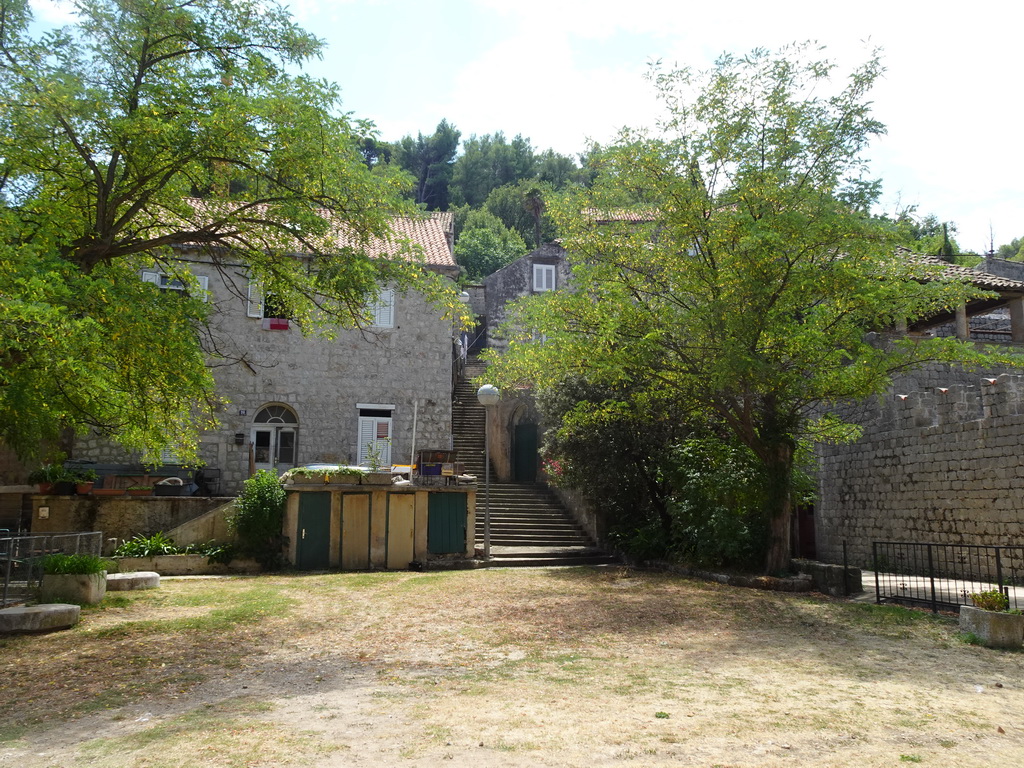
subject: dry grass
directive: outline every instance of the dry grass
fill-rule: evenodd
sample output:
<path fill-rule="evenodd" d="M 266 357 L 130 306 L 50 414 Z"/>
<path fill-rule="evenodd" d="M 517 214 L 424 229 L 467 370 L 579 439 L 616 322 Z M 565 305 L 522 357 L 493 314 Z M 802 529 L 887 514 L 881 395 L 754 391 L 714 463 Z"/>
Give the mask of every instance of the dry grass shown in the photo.
<path fill-rule="evenodd" d="M 777 766 L 1010 765 L 1024 753 L 1024 657 L 965 645 L 951 620 L 903 610 L 731 588 L 668 576 L 614 570 L 552 569 L 433 573 L 331 574 L 207 580 L 165 580 L 159 591 L 116 595 L 67 633 L 0 640 L 0 766 L 319 766 L 384 765 L 593 766 L 612 765 Z"/>

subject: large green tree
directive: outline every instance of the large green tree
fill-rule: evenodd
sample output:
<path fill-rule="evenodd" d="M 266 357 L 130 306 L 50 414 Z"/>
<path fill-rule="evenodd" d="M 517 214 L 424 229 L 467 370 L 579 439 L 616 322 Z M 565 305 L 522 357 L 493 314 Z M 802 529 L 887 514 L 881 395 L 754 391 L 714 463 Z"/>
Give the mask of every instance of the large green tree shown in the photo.
<path fill-rule="evenodd" d="M 527 253 L 527 246 L 517 232 L 510 230 L 496 217 L 485 210 L 470 211 L 455 247 L 455 256 L 459 264 L 464 267 L 470 280 L 478 281 L 519 258 Z"/>
<path fill-rule="evenodd" d="M 443 119 L 431 136 L 425 136 L 421 133 L 415 138 L 407 135 L 396 144 L 393 152 L 396 162 L 415 177 L 414 200 L 429 210 L 448 211 L 450 195 L 449 187 L 461 133 Z"/>
<path fill-rule="evenodd" d="M 652 77 L 668 109 L 660 135 L 628 130 L 603 156 L 595 186 L 567 197 L 557 211 L 559 228 L 573 264 L 572 288 L 524 301 L 511 316 L 509 349 L 490 373 L 498 383 L 555 386 L 571 374 L 608 387 L 644 381 L 673 397 L 676 410 L 749 450 L 759 464 L 767 533 L 765 569 L 771 573 L 788 567 L 794 459 L 801 440 L 849 438 L 853 431 L 829 413 L 833 403 L 883 392 L 893 373 L 932 360 L 978 360 L 977 351 L 952 339 L 912 340 L 894 338 L 880 344 L 872 333 L 961 303 L 973 288 L 945 280 L 894 253 L 894 231 L 869 214 L 880 185 L 866 176 L 863 150 L 884 128 L 871 114 L 867 94 L 883 68 L 876 56 L 834 85 L 834 66 L 805 45 L 776 53 L 759 49 L 746 56 L 723 55 L 709 71 L 655 71 Z"/>
<path fill-rule="evenodd" d="M 294 73 L 323 43 L 295 25 L 281 7 L 263 0 L 75 0 L 73 25 L 33 37 L 27 0 L 0 0 L 0 438 L 27 455 L 68 429 L 94 428 L 151 458 L 161 446 L 173 445 L 188 455 L 216 409 L 206 361 L 219 353 L 206 321 L 210 307 L 198 297 L 166 296 L 140 280 L 140 270 L 156 262 L 167 272 L 190 282 L 175 256 L 183 249 L 201 249 L 218 264 L 242 264 L 290 307 L 306 329 L 364 320 L 365 301 L 385 279 L 408 285 L 424 277 L 407 259 L 371 259 L 368 252 L 389 236 L 389 219 L 398 212 L 409 179 L 396 168 L 369 168 L 361 153 L 373 128 L 342 113 L 336 86 Z"/>
<path fill-rule="evenodd" d="M 464 142 L 463 152 L 455 162 L 451 184 L 451 199 L 453 204 L 481 207 L 493 189 L 534 177 L 537 170 L 537 160 L 529 140 L 517 134 L 510 142 L 501 131 L 492 135 L 472 136 Z"/>

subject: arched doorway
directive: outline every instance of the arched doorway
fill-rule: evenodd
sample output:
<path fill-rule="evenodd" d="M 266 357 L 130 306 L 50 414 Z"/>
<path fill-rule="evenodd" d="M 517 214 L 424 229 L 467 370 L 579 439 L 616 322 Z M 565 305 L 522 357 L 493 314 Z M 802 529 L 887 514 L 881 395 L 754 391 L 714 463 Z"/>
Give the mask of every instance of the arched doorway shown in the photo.
<path fill-rule="evenodd" d="M 251 434 L 251 444 L 253 452 L 255 470 L 265 469 L 280 473 L 295 466 L 297 454 L 297 442 L 298 420 L 295 412 L 287 406 L 279 404 L 268 404 L 259 409 L 254 419 Z"/>

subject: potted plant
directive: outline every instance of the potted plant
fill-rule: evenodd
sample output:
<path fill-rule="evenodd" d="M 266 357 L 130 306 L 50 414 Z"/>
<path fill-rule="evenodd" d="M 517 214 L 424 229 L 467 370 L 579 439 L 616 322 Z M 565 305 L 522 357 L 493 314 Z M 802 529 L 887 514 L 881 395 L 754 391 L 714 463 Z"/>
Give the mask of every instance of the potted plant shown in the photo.
<path fill-rule="evenodd" d="M 74 492 L 74 477 L 71 472 L 66 469 L 62 463 L 56 462 L 52 463 L 45 463 L 40 467 L 29 474 L 27 482 L 37 484 L 41 494 L 59 494 L 68 495 Z"/>
<path fill-rule="evenodd" d="M 42 560 L 43 574 L 40 586 L 40 603 L 61 603 L 94 604 L 102 600 L 106 591 L 106 578 L 109 561 L 96 555 L 82 554 L 50 554 Z"/>
<path fill-rule="evenodd" d="M 293 486 L 324 485 L 333 483 L 338 484 L 350 484 L 357 485 L 367 474 L 364 470 L 358 467 L 335 465 L 313 465 L 308 467 L 295 468 L 286 472 L 282 479 L 286 485 Z"/>
<path fill-rule="evenodd" d="M 93 489 L 98 476 L 94 470 L 88 469 L 78 470 L 73 473 L 76 486 L 76 492 L 80 495 L 88 495 Z"/>
<path fill-rule="evenodd" d="M 385 446 L 391 441 L 384 439 L 371 441 L 367 449 L 366 460 L 370 470 L 363 479 L 362 483 L 368 485 L 390 485 L 393 481 L 390 463 L 386 465 L 383 459 Z"/>
<path fill-rule="evenodd" d="M 126 491 L 129 496 L 139 497 L 150 496 L 153 494 L 153 488 L 148 485 L 132 485 L 127 487 Z"/>
<path fill-rule="evenodd" d="M 974 606 L 960 606 L 959 622 L 961 630 L 974 636 L 985 646 L 996 648 L 1021 648 L 1024 643 L 1024 615 L 1019 611 L 1008 611 L 1009 603 L 1007 595 L 997 589 L 970 594 Z"/>

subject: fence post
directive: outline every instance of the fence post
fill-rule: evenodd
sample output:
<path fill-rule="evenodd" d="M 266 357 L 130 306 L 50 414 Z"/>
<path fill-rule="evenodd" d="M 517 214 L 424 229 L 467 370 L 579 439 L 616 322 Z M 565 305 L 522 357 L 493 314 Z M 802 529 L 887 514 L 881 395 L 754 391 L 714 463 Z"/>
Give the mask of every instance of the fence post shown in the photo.
<path fill-rule="evenodd" d="M 926 544 L 928 560 L 928 568 L 930 584 L 930 591 L 932 612 L 937 614 L 937 607 L 935 585 L 935 578 L 933 560 L 932 544 Z"/>
<path fill-rule="evenodd" d="M 842 542 L 843 560 L 843 580 L 844 596 L 848 597 L 850 593 L 848 583 L 848 575 L 847 570 L 848 566 L 847 549 L 847 542 L 844 538 Z"/>
<path fill-rule="evenodd" d="M 872 560 L 876 586 L 876 604 L 881 604 L 880 593 L 879 569 L 878 554 L 877 552 L 878 542 L 872 541 Z"/>
<path fill-rule="evenodd" d="M 999 591 L 1004 594 L 1009 601 L 1009 595 L 1008 588 L 1004 587 L 1002 573 L 1000 547 L 996 545 L 995 550 L 995 558 L 997 583 Z"/>

